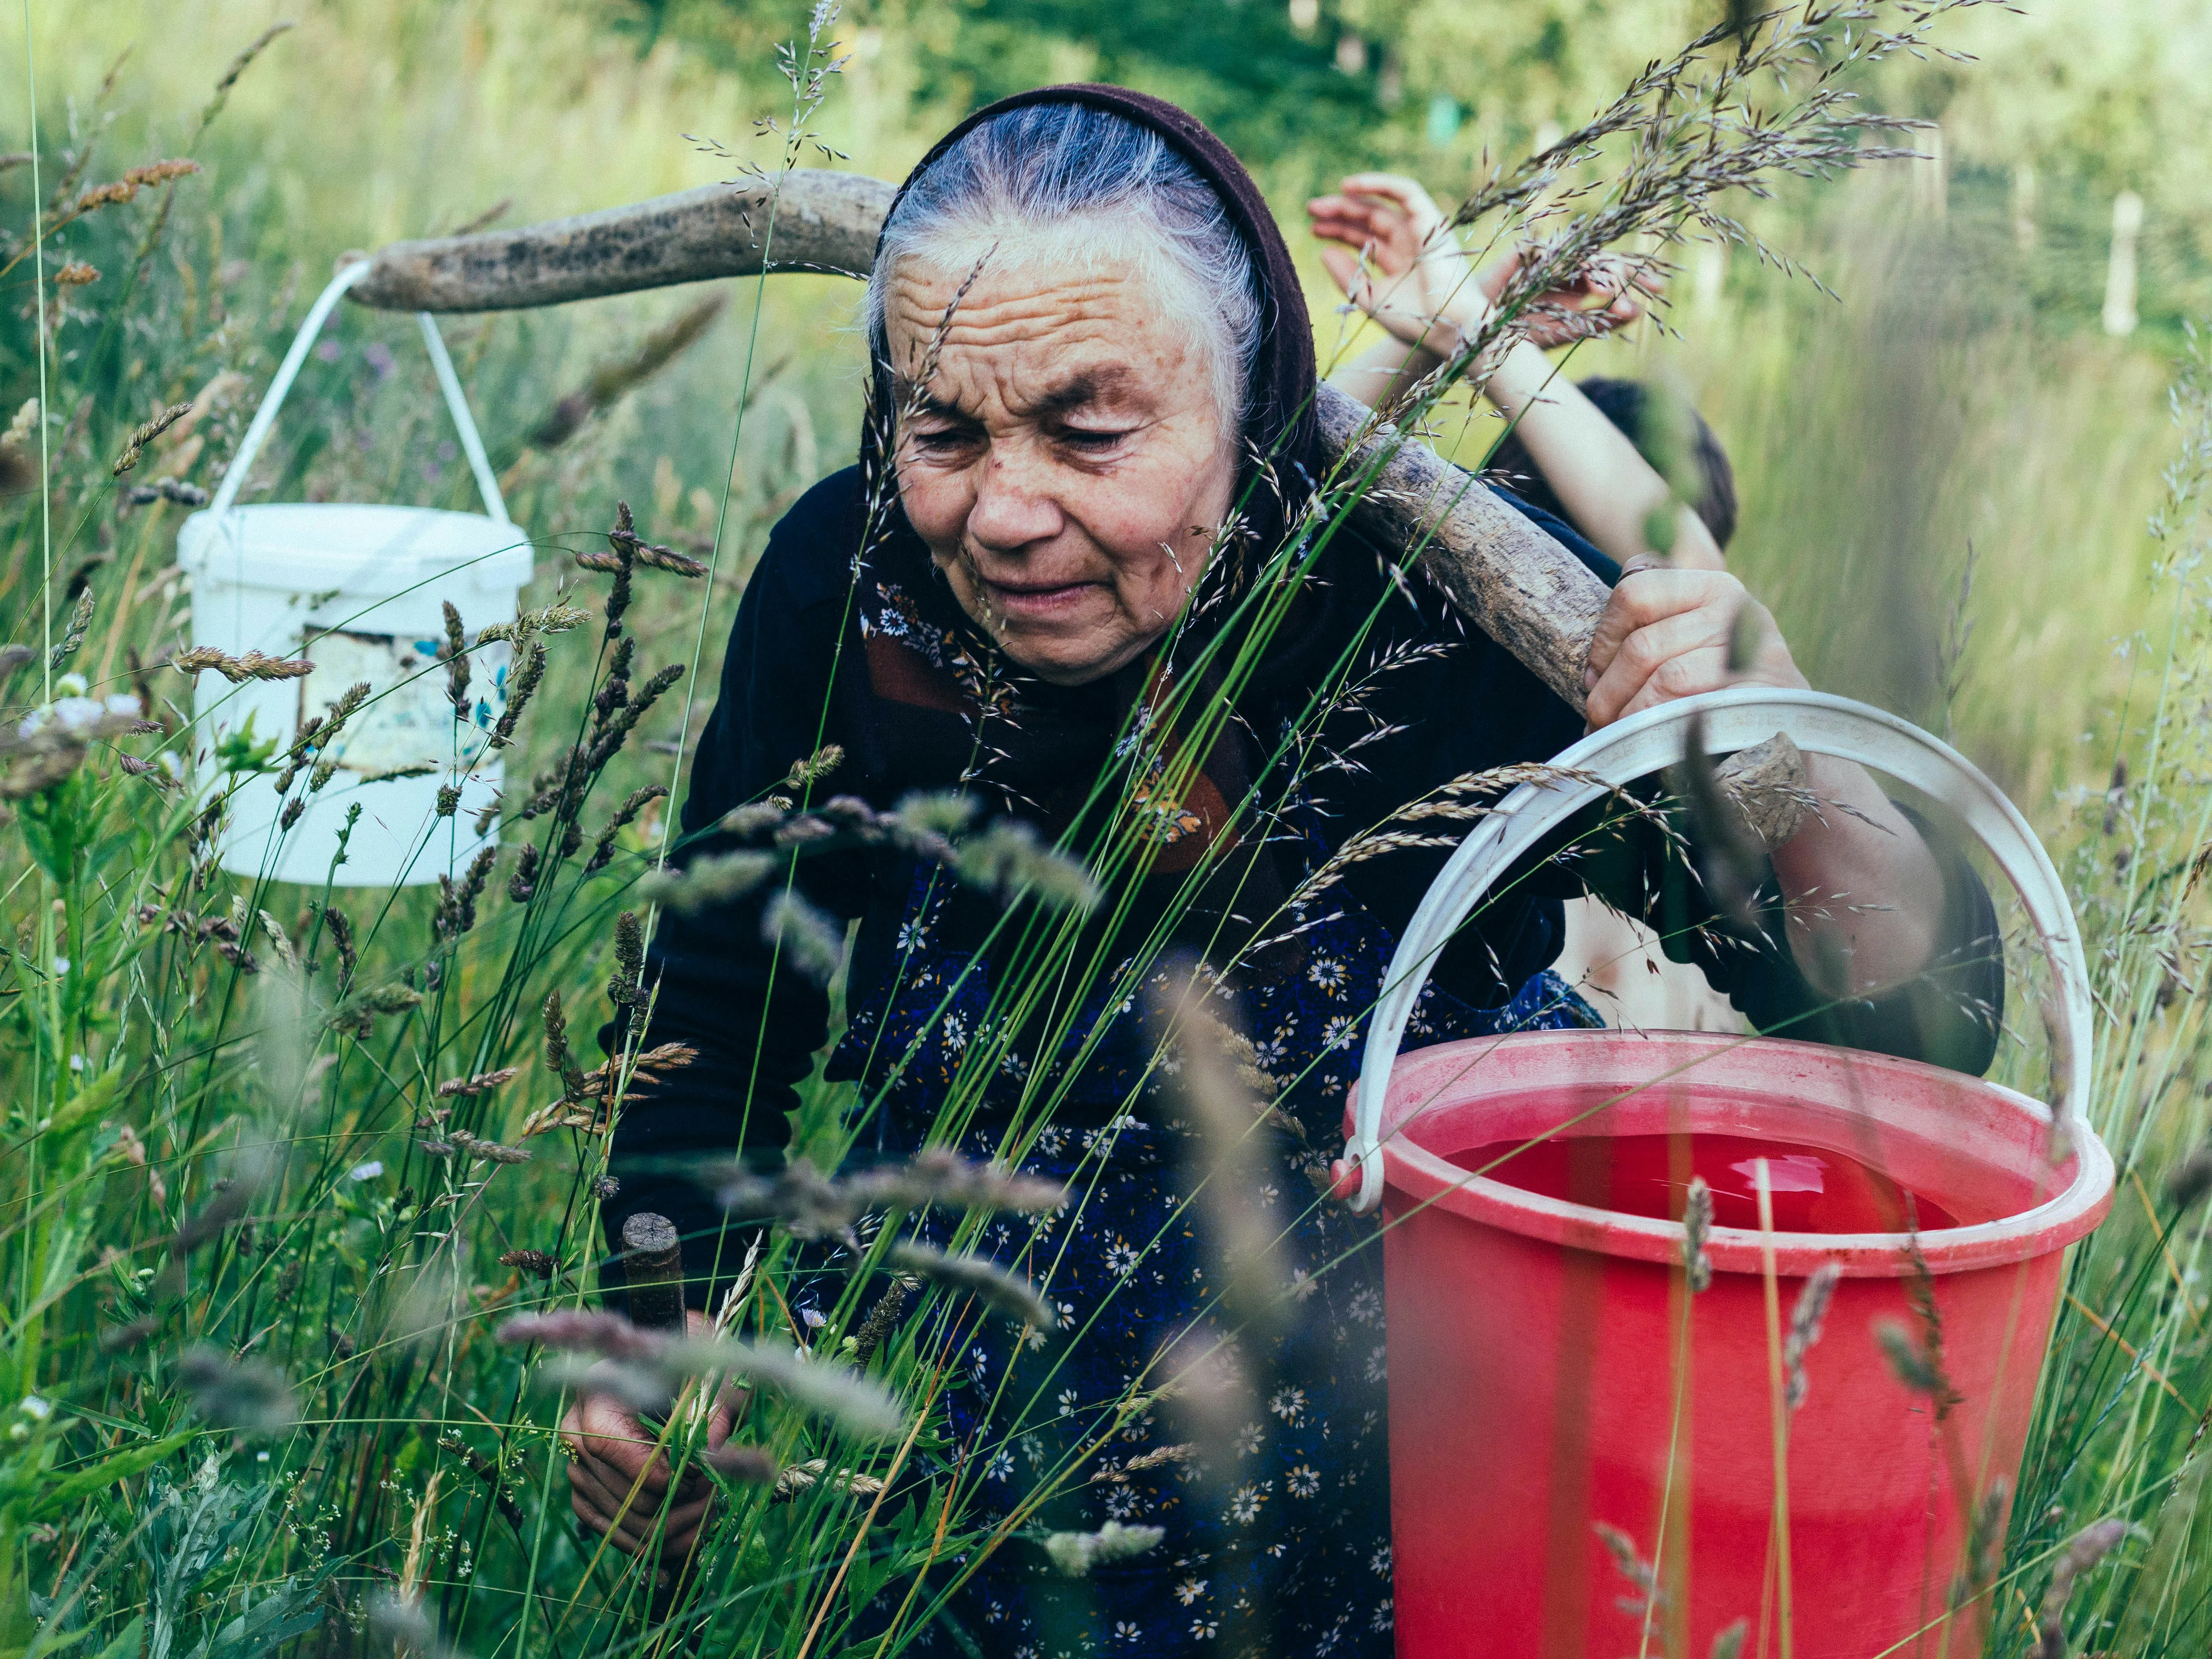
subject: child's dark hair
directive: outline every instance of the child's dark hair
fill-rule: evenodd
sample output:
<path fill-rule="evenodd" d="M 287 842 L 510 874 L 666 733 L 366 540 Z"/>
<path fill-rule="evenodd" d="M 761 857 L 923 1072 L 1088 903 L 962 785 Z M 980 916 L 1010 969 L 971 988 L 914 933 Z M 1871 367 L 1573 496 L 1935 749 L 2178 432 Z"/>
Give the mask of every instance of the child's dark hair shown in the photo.
<path fill-rule="evenodd" d="M 1718 439 L 1703 416 L 1692 409 L 1692 457 L 1701 484 L 1698 495 L 1690 504 L 1721 549 L 1726 549 L 1737 525 L 1738 502 L 1732 465 Z M 1650 393 L 1644 383 L 1624 379 L 1594 376 L 1578 383 L 1581 392 L 1650 459 L 1644 428 Z M 1508 432 L 1491 457 L 1486 469 L 1497 481 L 1536 507 L 1572 522 L 1516 432 Z"/>

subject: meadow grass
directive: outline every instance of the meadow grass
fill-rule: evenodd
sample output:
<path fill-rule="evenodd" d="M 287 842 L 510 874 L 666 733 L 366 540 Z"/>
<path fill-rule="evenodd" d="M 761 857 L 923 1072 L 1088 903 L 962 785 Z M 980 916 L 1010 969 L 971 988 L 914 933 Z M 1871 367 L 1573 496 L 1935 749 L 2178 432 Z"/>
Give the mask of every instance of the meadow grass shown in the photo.
<path fill-rule="evenodd" d="M 662 802 L 615 832 L 602 870 L 578 854 L 696 737 L 736 595 L 775 514 L 856 447 L 860 359 L 845 285 L 785 277 L 734 295 L 729 315 L 653 379 L 600 400 L 573 437 L 532 446 L 551 412 L 686 304 L 674 295 L 459 323 L 447 331 L 541 574 L 524 604 L 575 603 L 592 621 L 548 641 L 548 676 L 507 763 L 511 787 L 552 774 L 548 811 L 505 828 L 540 851 L 527 879 L 503 858 L 465 930 L 434 888 L 385 893 L 274 887 L 216 872 L 192 795 L 122 767 L 105 737 L 68 776 L 14 790 L 3 876 L 8 926 L 5 1397 L 18 1397 L 0 1481 L 0 1647 L 233 1659 L 282 1646 L 594 1653 L 659 1644 L 647 1577 L 569 1524 L 551 1401 L 498 1320 L 589 1296 L 614 1073 L 586 1077 L 637 880 L 664 847 Z M 2124 1170 L 2115 1219 L 2076 1257 L 2002 1558 L 1962 1595 L 1987 1600 L 1990 1651 L 2046 1655 L 2045 1589 L 2082 1527 L 2115 1516 L 2142 1528 L 2080 1575 L 2055 1613 L 2088 1650 L 2200 1650 L 2211 1624 L 2195 1440 L 2212 1398 L 2199 1267 L 2207 1207 L 2169 1187 L 2207 1133 L 2198 849 L 2205 846 L 2203 578 L 2208 383 L 2139 350 L 2056 332 L 1984 295 L 1990 255 L 1907 218 L 1903 194 L 1875 180 L 1820 198 L 1799 253 L 1845 296 L 1840 303 L 1736 263 L 1724 292 L 1679 295 L 1684 340 L 1585 349 L 1574 372 L 1662 367 L 1692 388 L 1735 453 L 1747 509 L 1736 556 L 1817 680 L 1955 732 L 2062 847 L 2094 953 L 2102 1021 L 2096 1112 Z M 52 321 L 43 477 L 12 489 L 0 617 L 36 649 L 5 688 L 15 711 L 46 702 L 46 674 L 81 672 L 95 696 L 143 686 L 161 737 L 121 750 L 204 758 L 185 677 L 149 662 L 193 633 L 173 549 L 184 500 L 126 501 L 134 483 L 212 484 L 308 296 L 338 251 L 462 223 L 512 193 L 511 222 L 694 185 L 716 171 L 672 130 L 733 133 L 789 95 L 781 82 L 654 51 L 617 52 L 577 14 L 525 31 L 439 7 L 328 11 L 269 46 L 197 140 L 209 91 L 263 20 L 213 3 L 97 90 L 122 41 L 58 9 L 33 14 L 46 189 L 96 132 L 87 184 L 188 147 L 206 170 L 86 216 L 65 251 L 102 270 Z M 750 1652 L 827 1651 L 870 1594 L 988 1542 L 963 1516 L 961 1475 L 900 1488 L 899 1471 L 944 1449 L 933 1413 L 978 1306 L 945 1290 L 907 1302 L 884 1271 L 848 1278 L 821 1340 L 868 1338 L 901 1415 L 886 1440 L 872 1395 L 758 1407 L 750 1426 L 787 1479 L 728 1481 L 719 1556 L 692 1606 L 710 1644 Z M 348 312 L 256 477 L 276 499 L 467 500 L 405 322 Z M 685 672 L 600 772 L 558 776 L 616 663 L 606 585 L 571 556 L 599 552 L 618 495 L 652 538 L 718 559 L 711 586 L 643 571 L 624 623 L 639 681 L 665 662 Z M 927 139 L 892 42 L 857 58 L 823 121 L 859 167 L 895 177 Z M 1014 1016 L 1051 1012 L 1051 969 L 1080 937 L 1076 917 L 1026 915 L 1007 939 Z M 650 1357 L 692 1409 L 669 1412 L 671 1443 L 694 1456 L 708 1377 L 749 1362 L 724 1351 Z M 806 1341 L 780 1297 L 799 1244 L 776 1235 L 752 1267 L 739 1323 Z M 119 484 L 109 468 L 140 420 L 214 388 L 191 430 L 161 434 Z M 842 1092 L 817 1086 L 808 1116 L 825 1168 L 842 1144 Z M 0 360 L 15 406 L 39 356 L 25 335 Z M 46 638 L 65 639 L 79 585 L 94 604 L 81 643 L 49 665 Z M 574 1069 L 547 1048 L 549 994 L 565 1008 Z M 27 168 L 0 177 L 14 227 L 28 222 Z M 1102 1437 L 1148 1408 L 1134 1395 L 1102 1410 Z M 918 1581 L 911 1620 L 947 1594 L 944 1571 Z M 1026 1104 L 1014 1151 L 1050 1116 L 1044 1097 Z M 511 1066 L 512 1080 L 441 1095 L 439 1086 Z M 548 1103 L 576 1127 L 521 1133 Z M 1008 1401 L 1006 1437 L 1042 1402 Z M 889 1226 L 862 1253 L 888 1267 Z"/>

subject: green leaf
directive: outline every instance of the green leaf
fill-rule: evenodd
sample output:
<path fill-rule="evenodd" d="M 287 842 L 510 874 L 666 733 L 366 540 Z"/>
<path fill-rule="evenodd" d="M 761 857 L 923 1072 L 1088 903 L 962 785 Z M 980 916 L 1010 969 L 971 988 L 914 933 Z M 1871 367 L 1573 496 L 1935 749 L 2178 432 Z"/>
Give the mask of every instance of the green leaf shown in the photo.
<path fill-rule="evenodd" d="M 87 1624 L 64 1632 L 50 1626 L 31 1644 L 24 1659 L 42 1659 L 75 1646 L 77 1643 L 95 1633 L 96 1626 Z M 143 1613 L 136 1617 L 95 1656 L 93 1659 L 132 1659 L 143 1644 L 144 1619 Z"/>
<path fill-rule="evenodd" d="M 40 1133 L 50 1139 L 67 1135 L 110 1109 L 131 1074 L 131 1067 L 118 1064 L 77 1091 L 54 1114 Z"/>
<path fill-rule="evenodd" d="M 204 1431 L 195 1427 L 155 1441 L 122 1449 L 96 1465 L 74 1472 L 60 1479 L 33 1500 L 29 1514 L 35 1521 L 80 1504 L 118 1482 L 140 1474 L 183 1448 Z"/>
<path fill-rule="evenodd" d="M 192 1659 L 255 1659 L 284 1642 L 313 1629 L 320 1622 L 323 1609 L 319 1603 L 321 1574 L 304 1579 L 289 1578 L 279 1583 L 267 1596 L 222 1626 L 194 1651 Z"/>

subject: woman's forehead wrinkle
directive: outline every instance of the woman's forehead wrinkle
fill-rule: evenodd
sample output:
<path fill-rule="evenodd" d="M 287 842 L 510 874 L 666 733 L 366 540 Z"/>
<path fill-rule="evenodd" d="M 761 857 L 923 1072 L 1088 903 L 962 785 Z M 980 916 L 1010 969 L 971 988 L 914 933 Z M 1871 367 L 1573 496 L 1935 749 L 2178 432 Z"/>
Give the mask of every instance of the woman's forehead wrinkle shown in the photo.
<path fill-rule="evenodd" d="M 937 369 L 929 399 L 940 406 L 994 405 L 1016 418 L 1063 413 L 1091 403 L 1152 404 L 1172 397 L 1193 343 L 1126 277 L 1069 279 L 1042 286 L 978 281 L 946 326 L 944 313 L 957 283 L 914 280 L 902 272 L 892 289 L 887 317 L 896 357 L 919 362 L 937 341 Z M 900 396 L 909 396 L 911 382 L 902 374 Z"/>

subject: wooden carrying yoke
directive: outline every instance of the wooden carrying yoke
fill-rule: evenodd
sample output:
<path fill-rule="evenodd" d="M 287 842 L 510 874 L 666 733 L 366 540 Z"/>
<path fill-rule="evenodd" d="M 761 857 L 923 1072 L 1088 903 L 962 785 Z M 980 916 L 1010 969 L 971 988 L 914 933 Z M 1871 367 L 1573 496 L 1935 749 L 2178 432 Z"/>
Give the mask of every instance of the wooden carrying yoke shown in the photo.
<path fill-rule="evenodd" d="M 894 186 L 860 174 L 799 168 L 769 179 L 708 186 L 531 227 L 392 244 L 372 256 L 374 269 L 350 290 L 350 299 L 380 309 L 470 312 L 532 307 L 693 282 L 787 271 L 866 276 Z M 1474 478 L 1333 387 L 1320 386 L 1317 410 L 1328 460 L 1371 482 L 1351 510 L 1364 529 L 1383 544 L 1420 548 L 1423 565 L 1460 610 L 1578 713 L 1584 708 L 1583 665 L 1609 589 L 1568 550 Z"/>
<path fill-rule="evenodd" d="M 774 180 L 713 185 L 539 225 L 390 245 L 373 256 L 374 269 L 349 291 L 352 300 L 381 309 L 470 313 L 538 307 L 698 281 L 776 272 L 825 272 L 866 278 L 894 188 L 883 181 L 848 173 L 799 168 Z M 1577 710 L 1583 706 L 1583 668 L 1592 632 L 1608 597 L 1606 586 L 1564 547 L 1419 442 L 1402 437 L 1358 402 L 1324 385 L 1317 412 L 1331 459 L 1359 441 L 1354 466 L 1374 480 L 1353 513 L 1384 544 L 1411 547 L 1426 538 L 1422 559 L 1458 607 Z"/>

